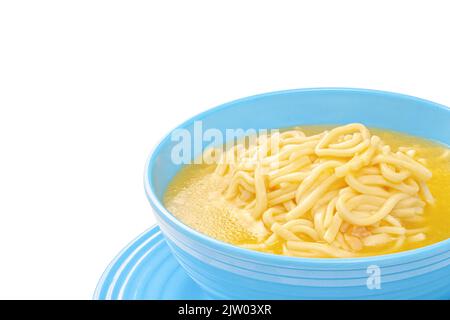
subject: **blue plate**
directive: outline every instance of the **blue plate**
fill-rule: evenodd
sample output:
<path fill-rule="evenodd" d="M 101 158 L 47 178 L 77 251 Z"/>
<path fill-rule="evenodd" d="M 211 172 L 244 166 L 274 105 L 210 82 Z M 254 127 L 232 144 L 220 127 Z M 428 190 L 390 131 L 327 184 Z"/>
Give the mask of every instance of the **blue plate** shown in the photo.
<path fill-rule="evenodd" d="M 161 233 L 159 227 L 156 226 L 146 231 L 124 248 L 110 264 L 102 276 L 98 284 L 94 295 L 94 299 L 103 300 L 133 300 L 156 299 L 206 299 L 207 297 L 200 287 L 188 276 L 172 255 Z"/>

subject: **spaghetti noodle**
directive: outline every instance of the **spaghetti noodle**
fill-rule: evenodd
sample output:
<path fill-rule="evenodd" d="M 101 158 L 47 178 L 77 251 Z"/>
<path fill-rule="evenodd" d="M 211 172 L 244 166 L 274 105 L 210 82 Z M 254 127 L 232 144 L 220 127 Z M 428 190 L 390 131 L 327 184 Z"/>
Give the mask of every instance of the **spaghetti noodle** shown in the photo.
<path fill-rule="evenodd" d="M 234 205 L 247 211 L 254 221 L 263 223 L 267 234 L 256 243 L 242 244 L 247 248 L 270 252 L 272 247 L 281 246 L 284 255 L 307 257 L 348 257 L 357 256 L 358 252 L 368 247 L 381 247 L 389 251 L 400 247 L 406 242 L 422 241 L 426 238 L 427 227 L 408 228 L 408 221 L 416 220 L 420 222 L 426 205 L 433 205 L 434 199 L 426 183 L 432 176 L 431 172 L 417 157 L 414 149 L 405 147 L 394 150 L 376 135 L 372 135 L 364 125 L 356 123 L 342 126 L 309 137 L 298 128 L 269 135 L 261 135 L 251 144 L 240 143 L 225 151 L 215 169 L 215 173 L 222 181 L 224 198 Z"/>

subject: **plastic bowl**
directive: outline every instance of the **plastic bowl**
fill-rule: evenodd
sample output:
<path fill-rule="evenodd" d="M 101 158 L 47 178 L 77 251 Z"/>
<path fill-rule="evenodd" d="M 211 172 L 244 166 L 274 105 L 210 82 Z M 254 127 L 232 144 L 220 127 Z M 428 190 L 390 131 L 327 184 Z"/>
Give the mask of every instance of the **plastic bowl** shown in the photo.
<path fill-rule="evenodd" d="M 167 185 L 180 168 L 171 161 L 171 151 L 174 144 L 169 133 L 159 144 L 149 158 L 145 173 L 145 189 L 161 229 L 174 255 L 186 272 L 213 298 L 234 299 L 450 299 L 450 239 L 426 247 L 404 252 L 373 257 L 332 259 L 322 258 L 296 258 L 262 253 L 241 248 L 208 237 L 186 226 L 165 209 L 161 201 Z M 341 124 L 353 122 L 361 122 L 368 126 L 396 130 L 441 142 L 450 146 L 450 108 L 425 100 L 400 94 L 362 89 L 338 88 L 319 88 L 283 91 L 252 96 L 221 105 L 198 115 L 179 126 L 192 132 L 194 121 L 203 120 L 203 129 L 216 128 L 223 131 L 227 128 L 276 128 L 312 124 Z"/>

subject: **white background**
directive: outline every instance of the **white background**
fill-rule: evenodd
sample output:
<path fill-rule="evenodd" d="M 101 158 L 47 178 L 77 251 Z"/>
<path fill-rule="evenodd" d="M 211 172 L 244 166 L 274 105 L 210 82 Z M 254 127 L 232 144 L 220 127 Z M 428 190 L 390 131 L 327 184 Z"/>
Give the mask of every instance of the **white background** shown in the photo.
<path fill-rule="evenodd" d="M 143 191 L 143 169 L 148 154 L 156 142 L 177 124 L 203 110 L 234 99 L 262 92 L 294 88 L 324 86 L 346 86 L 390 90 L 414 95 L 450 105 L 450 19 L 446 1 L 198 1 L 17 1 L 0 1 L 0 298 L 23 298 L 90 299 L 100 275 L 117 252 L 136 236 L 155 222 Z"/>

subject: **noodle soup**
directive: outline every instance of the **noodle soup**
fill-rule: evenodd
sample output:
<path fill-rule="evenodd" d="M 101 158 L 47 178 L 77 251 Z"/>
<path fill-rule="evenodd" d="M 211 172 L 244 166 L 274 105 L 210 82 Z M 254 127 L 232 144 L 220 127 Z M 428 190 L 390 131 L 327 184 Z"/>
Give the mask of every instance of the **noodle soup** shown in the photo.
<path fill-rule="evenodd" d="M 384 254 L 414 249 L 450 238 L 450 153 L 448 148 L 433 142 L 395 132 L 374 129 L 369 130 L 359 123 L 338 127 L 309 126 L 284 130 L 280 133 L 259 137 L 252 143 L 240 143 L 223 153 L 217 164 L 186 165 L 175 177 L 166 191 L 164 202 L 170 212 L 188 226 L 216 239 L 247 248 L 270 253 L 304 257 L 354 257 Z"/>

